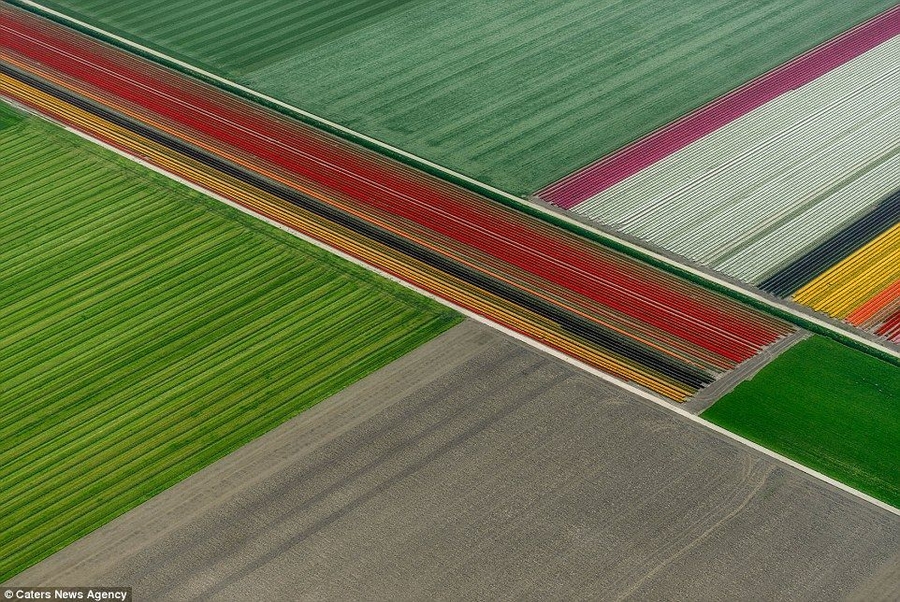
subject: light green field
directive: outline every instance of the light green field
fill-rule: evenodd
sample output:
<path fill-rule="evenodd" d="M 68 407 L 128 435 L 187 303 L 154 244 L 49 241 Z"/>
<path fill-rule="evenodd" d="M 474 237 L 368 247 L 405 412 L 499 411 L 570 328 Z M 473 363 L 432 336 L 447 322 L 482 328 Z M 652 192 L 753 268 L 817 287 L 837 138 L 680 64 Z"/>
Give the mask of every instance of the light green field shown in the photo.
<path fill-rule="evenodd" d="M 0 582 L 450 327 L 461 319 L 456 313 L 44 122 L 30 118 L 0 132 L 0 372 Z"/>
<path fill-rule="evenodd" d="M 753 0 L 474 0 L 405 2 L 401 0 L 56 0 L 44 3 L 172 54 L 273 96 L 518 195 L 531 192 L 600 157 L 891 6 L 898 0 Z"/>
<path fill-rule="evenodd" d="M 743 383 L 702 414 L 706 419 L 895 506 L 900 508 L 900 369 L 887 363 L 823 337 L 815 336 L 792 347 L 750 380 Z"/>

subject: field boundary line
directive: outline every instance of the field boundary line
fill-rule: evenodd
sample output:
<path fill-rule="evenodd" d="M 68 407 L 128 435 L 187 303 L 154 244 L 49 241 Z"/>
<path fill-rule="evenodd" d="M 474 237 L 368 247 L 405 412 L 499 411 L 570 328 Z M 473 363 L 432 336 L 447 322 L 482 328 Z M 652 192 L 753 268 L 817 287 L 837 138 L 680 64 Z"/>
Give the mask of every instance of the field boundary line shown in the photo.
<path fill-rule="evenodd" d="M 900 517 L 900 509 L 865 493 L 706 420 L 669 400 L 570 357 L 564 353 L 505 327 L 429 292 L 287 226 L 257 213 L 225 197 L 158 167 L 149 162 L 68 125 L 26 107 L 26 111 L 129 160 L 276 228 L 304 241 L 454 310 L 468 318 L 483 324 L 602 380 L 614 386 L 712 431 L 718 435 L 743 445 L 857 498 Z M 19 103 L 4 96 L 0 96 L 15 106 L 22 107 Z"/>
<path fill-rule="evenodd" d="M 717 292 L 815 333 L 823 335 L 900 367 L 900 351 L 869 339 L 851 330 L 797 310 L 781 302 L 770 299 L 747 287 L 738 285 L 588 224 L 527 198 L 521 198 L 433 162 L 279 100 L 133 41 L 30 0 L 1 0 L 7 3 L 41 15 L 118 47 L 125 49 L 286 115 L 397 160 L 403 163 L 482 195 L 585 238 L 604 245 Z M 880 17 L 899 6 L 873 18 Z"/>

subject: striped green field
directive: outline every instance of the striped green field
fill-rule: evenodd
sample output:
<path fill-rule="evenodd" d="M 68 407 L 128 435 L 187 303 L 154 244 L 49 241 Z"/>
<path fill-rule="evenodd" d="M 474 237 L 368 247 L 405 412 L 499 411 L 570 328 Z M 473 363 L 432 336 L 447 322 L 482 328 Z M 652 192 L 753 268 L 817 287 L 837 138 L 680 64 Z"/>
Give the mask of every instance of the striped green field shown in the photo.
<path fill-rule="evenodd" d="M 0 132 L 0 372 L 0 582 L 457 323 L 458 314 L 293 237 L 35 118 L 28 118 Z"/>
<path fill-rule="evenodd" d="M 139 41 L 513 193 L 527 194 L 606 154 L 895 4 L 898 0 L 791 0 L 628 0 L 478 0 L 409 2 L 384 0 L 54 0 L 44 4 Z"/>

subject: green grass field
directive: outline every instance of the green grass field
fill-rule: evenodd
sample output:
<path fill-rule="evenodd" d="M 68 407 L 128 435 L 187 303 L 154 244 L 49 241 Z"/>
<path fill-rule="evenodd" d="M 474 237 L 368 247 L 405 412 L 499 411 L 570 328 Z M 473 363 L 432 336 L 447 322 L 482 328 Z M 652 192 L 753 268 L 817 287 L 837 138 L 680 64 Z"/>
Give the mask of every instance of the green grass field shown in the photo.
<path fill-rule="evenodd" d="M 510 0 L 412 1 L 337 0 L 54 0 L 46 4 L 249 85 L 258 90 L 516 194 L 529 193 L 606 154 L 895 4 L 897 0 L 791 0 L 692 0 Z"/>
<path fill-rule="evenodd" d="M 23 116 L 4 103 L 0 102 L 0 130 L 12 127 L 21 121 L 22 117 Z"/>
<path fill-rule="evenodd" d="M 0 582 L 445 330 L 462 319 L 456 313 L 265 224 L 37 119 L 29 118 L 0 132 L 0 365 Z"/>
<path fill-rule="evenodd" d="M 702 414 L 704 418 L 895 506 L 900 506 L 900 370 L 894 366 L 825 338 L 816 336 L 802 342 L 787 351 L 750 380 L 743 383 Z"/>

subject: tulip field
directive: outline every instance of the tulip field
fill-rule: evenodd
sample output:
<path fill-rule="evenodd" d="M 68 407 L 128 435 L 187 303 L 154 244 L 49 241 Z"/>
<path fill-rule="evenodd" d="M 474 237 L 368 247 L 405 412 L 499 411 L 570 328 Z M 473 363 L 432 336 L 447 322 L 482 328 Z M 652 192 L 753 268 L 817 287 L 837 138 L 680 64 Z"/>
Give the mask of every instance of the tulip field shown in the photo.
<path fill-rule="evenodd" d="M 0 425 L 0 582 L 455 324 L 459 315 L 297 239 L 112 154 L 57 127 L 31 117 L 24 121 L 0 104 L 0 123 L 19 122 L 0 131 Z"/>
<path fill-rule="evenodd" d="M 537 350 L 562 384 L 590 374 L 615 393 L 578 403 L 609 404 L 627 422 L 637 406 L 666 415 L 665 437 L 688 426 L 715 438 L 723 453 L 751 452 L 773 464 L 748 501 L 799 467 L 826 490 L 839 481 L 859 491 L 827 491 L 863 504 L 900 506 L 900 21 L 900 0 L 630 0 L 459 0 L 299 0 L 0 0 L 0 583 L 463 321 Z M 747 500 L 721 516 L 701 507 L 716 526 L 695 536 L 699 545 L 753 510 Z M 411 444 L 417 456 L 450 455 L 471 436 L 463 433 L 441 451 L 424 435 Z M 678 533 L 658 545 L 677 557 L 695 545 Z M 397 377 L 414 392 L 434 374 Z M 678 491 L 661 471 L 660 500 Z M 386 399 L 377 419 L 398 424 Z M 419 479 L 428 462 L 411 465 L 404 478 Z M 641 570 L 670 561 L 641 554 Z M 541 498 L 557 502 L 552 483 Z M 323 466 L 348 458 L 337 451 Z"/>
<path fill-rule="evenodd" d="M 696 263 L 898 342 L 900 315 L 900 33 L 899 6 L 794 62 L 804 67 L 793 74 L 791 63 L 651 136 L 541 191 L 539 195 L 579 214 Z M 822 64 L 821 75 L 810 68 Z M 776 87 L 786 77 L 787 87 Z"/>
<path fill-rule="evenodd" d="M 872 213 L 900 187 L 900 128 L 900 9 L 893 0 L 838 3 L 822 0 L 741 2 L 588 2 L 584 0 L 493 3 L 471 0 L 440 8 L 436 2 L 305 1 L 297 5 L 282 0 L 209 2 L 54 0 L 42 4 L 147 46 L 509 192 L 522 195 L 530 193 L 666 251 L 893 340 L 900 317 L 900 269 L 892 269 L 891 220 L 880 210 L 882 230 L 872 231 Z"/>
<path fill-rule="evenodd" d="M 892 6 L 896 0 L 790 0 L 625 0 L 460 0 L 455 2 L 386 0 L 301 0 L 48 0 L 39 3 L 147 45 L 289 103 L 514 194 L 527 194 L 626 144 Z"/>
<path fill-rule="evenodd" d="M 190 161 L 189 177 L 219 186 L 223 177 L 236 178 L 253 191 L 234 198 L 249 208 L 280 219 L 328 221 L 330 227 L 302 225 L 303 231 L 438 296 L 613 375 L 680 402 L 796 329 L 791 325 L 601 245 L 591 245 L 578 236 L 375 153 L 191 79 L 28 14 L 10 10 L 0 24 L 6 32 L 5 52 L 11 68 L 0 68 L 0 91 L 123 148 L 138 146 L 141 157 L 152 156 L 146 148 L 152 139 L 167 169 L 181 170 Z M 276 213 L 260 203 L 260 193 L 293 207 Z M 347 230 L 368 240 L 364 248 L 341 239 Z M 384 246 L 406 258 L 400 265 L 383 257 Z M 102 99 L 103 109 L 87 99 Z M 117 118 L 106 107 L 130 118 Z M 233 196 L 234 183 L 224 192 Z M 35 76 L 20 72 L 34 68 Z"/>
<path fill-rule="evenodd" d="M 758 282 L 889 195 L 900 182 L 900 78 L 900 36 L 790 94 L 773 101 L 575 206 L 575 212 L 615 225 L 618 229 L 745 281 Z"/>

